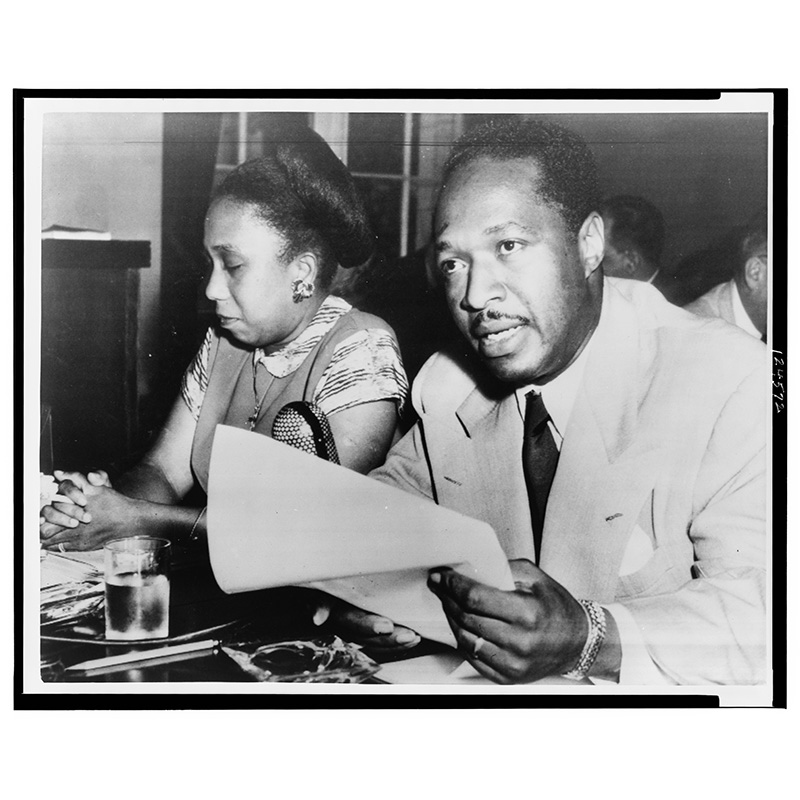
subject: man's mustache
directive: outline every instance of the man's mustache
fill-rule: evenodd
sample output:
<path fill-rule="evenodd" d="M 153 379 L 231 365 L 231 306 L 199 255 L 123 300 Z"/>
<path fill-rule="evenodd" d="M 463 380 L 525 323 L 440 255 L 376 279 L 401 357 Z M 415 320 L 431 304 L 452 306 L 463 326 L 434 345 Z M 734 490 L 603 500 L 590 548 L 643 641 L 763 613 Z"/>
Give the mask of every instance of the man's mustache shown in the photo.
<path fill-rule="evenodd" d="M 518 324 L 528 325 L 532 323 L 529 319 L 519 315 L 503 313 L 494 309 L 487 309 L 480 312 L 472 321 L 470 325 L 470 334 L 475 337 L 480 336 L 480 328 L 490 321 L 496 322 L 503 321 L 509 321 Z"/>

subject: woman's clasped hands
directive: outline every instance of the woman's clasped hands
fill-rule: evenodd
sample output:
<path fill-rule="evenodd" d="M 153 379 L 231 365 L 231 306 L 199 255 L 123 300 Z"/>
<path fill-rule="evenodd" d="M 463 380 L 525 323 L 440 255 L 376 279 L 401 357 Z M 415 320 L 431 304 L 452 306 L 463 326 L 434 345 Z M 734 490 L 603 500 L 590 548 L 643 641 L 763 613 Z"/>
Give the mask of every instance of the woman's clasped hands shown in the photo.
<path fill-rule="evenodd" d="M 47 549 L 78 550 L 82 551 L 98 549 L 107 541 L 120 535 L 131 516 L 132 507 L 136 501 L 113 490 L 107 473 L 101 470 L 90 472 L 86 474 L 54 470 L 54 477 L 59 481 L 58 492 L 59 499 L 55 499 L 40 510 L 40 540 L 43 547 Z"/>

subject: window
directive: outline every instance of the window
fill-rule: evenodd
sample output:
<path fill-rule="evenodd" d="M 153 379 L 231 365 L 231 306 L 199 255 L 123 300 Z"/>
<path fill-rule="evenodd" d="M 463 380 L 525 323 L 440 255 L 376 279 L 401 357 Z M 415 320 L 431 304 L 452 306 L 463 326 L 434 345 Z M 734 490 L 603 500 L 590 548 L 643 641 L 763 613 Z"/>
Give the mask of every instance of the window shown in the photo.
<path fill-rule="evenodd" d="M 278 140 L 282 133 L 298 123 L 309 125 L 322 135 L 350 170 L 364 198 L 371 222 L 379 240 L 378 251 L 385 259 L 394 260 L 423 247 L 429 239 L 432 212 L 439 175 L 452 143 L 462 133 L 462 115 L 405 113 L 331 113 L 239 112 L 223 114 L 217 165 L 216 181 L 238 163 L 261 154 L 265 142 Z"/>
<path fill-rule="evenodd" d="M 229 171 L 242 162 L 263 155 L 265 143 L 279 141 L 296 125 L 310 125 L 312 115 L 307 113 L 246 112 L 222 113 L 214 183 L 215 187 Z"/>

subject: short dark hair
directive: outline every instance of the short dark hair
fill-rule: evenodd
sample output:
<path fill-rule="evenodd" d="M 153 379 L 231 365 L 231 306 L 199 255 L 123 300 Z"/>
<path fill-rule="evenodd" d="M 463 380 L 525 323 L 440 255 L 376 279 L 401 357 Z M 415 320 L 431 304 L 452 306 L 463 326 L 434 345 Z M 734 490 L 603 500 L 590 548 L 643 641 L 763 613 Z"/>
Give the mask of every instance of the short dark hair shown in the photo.
<path fill-rule="evenodd" d="M 601 216 L 610 217 L 613 223 L 612 232 L 613 246 L 619 250 L 632 247 L 640 251 L 649 262 L 658 265 L 663 251 L 665 235 L 665 225 L 663 215 L 657 207 L 643 197 L 630 195 L 618 195 L 602 201 L 600 208 Z"/>
<path fill-rule="evenodd" d="M 259 218 L 272 227 L 287 241 L 282 257 L 286 264 L 303 251 L 315 252 L 320 262 L 317 280 L 322 288 L 328 288 L 335 275 L 337 265 L 352 267 L 365 263 L 372 255 L 376 239 L 371 230 L 362 199 L 348 170 L 333 152 L 323 138 L 308 128 L 302 128 L 288 140 L 272 143 L 265 155 L 245 162 L 228 174 L 212 195 L 212 202 L 223 199 L 251 206 Z"/>
<path fill-rule="evenodd" d="M 542 175 L 536 185 L 536 192 L 545 202 L 554 206 L 562 214 L 570 231 L 576 234 L 589 214 L 596 209 L 599 199 L 597 168 L 593 154 L 584 140 L 573 132 L 559 125 L 527 117 L 512 115 L 500 115 L 489 118 L 464 135 L 456 142 L 444 168 L 443 181 L 445 185 L 454 173 L 466 165 L 483 158 L 505 161 L 520 159 L 535 159 Z"/>

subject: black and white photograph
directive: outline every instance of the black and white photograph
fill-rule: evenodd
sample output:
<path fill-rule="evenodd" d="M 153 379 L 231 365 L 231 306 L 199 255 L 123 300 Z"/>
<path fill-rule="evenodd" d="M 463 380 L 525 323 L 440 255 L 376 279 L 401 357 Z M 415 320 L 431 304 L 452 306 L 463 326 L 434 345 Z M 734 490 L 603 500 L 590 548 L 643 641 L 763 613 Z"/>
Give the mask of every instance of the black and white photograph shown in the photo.
<path fill-rule="evenodd" d="M 784 153 L 785 94 L 729 91 L 617 98 L 455 98 L 283 96 L 24 97 L 25 403 L 22 690 L 46 706 L 97 693 L 123 699 L 220 694 L 242 705 L 331 697 L 342 703 L 400 705 L 408 695 L 535 704 L 558 698 L 579 706 L 601 699 L 668 698 L 676 705 L 771 706 L 785 691 L 785 609 L 772 563 L 785 548 L 784 494 L 774 492 L 773 467 L 784 454 L 786 311 L 785 182 L 774 183 L 774 152 Z"/>

